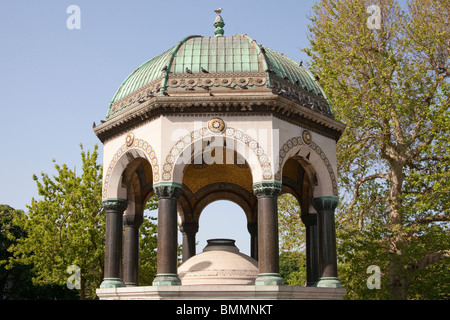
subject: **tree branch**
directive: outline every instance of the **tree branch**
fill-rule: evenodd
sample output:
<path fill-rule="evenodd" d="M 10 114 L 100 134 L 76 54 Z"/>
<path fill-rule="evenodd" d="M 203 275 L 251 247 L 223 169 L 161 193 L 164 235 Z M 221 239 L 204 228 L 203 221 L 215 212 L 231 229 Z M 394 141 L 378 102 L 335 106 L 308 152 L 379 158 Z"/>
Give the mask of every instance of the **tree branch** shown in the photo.
<path fill-rule="evenodd" d="M 361 178 L 357 180 L 355 186 L 353 190 L 353 200 L 349 207 L 349 211 L 351 211 L 356 203 L 357 199 L 359 195 L 359 189 L 362 183 L 363 183 L 370 180 L 379 179 L 385 179 L 389 180 L 389 176 L 388 174 L 378 173 L 380 174 L 376 174 Z"/>
<path fill-rule="evenodd" d="M 444 214 L 440 214 L 442 215 L 424 217 L 415 221 L 411 226 L 412 228 L 419 226 L 417 225 L 432 223 L 430 222 L 446 221 L 450 221 L 450 216 Z"/>
<path fill-rule="evenodd" d="M 433 140 L 434 139 L 434 135 L 429 135 L 416 149 L 406 154 L 408 155 L 406 157 L 408 162 L 416 158 L 420 153 L 423 149 L 425 147 L 430 144 Z"/>
<path fill-rule="evenodd" d="M 414 269 L 420 269 L 418 270 L 425 268 L 430 265 L 441 261 L 450 257 L 450 250 L 446 250 L 442 252 L 436 252 L 428 254 L 427 254 L 421 259 L 418 262 L 411 266 L 413 270 Z"/>
<path fill-rule="evenodd" d="M 364 216 L 365 210 L 361 209 L 359 212 L 358 217 L 358 224 L 359 230 L 362 230 L 364 226 Z M 370 200 L 366 207 L 370 207 L 374 202 L 377 202 L 383 199 L 383 197 L 377 196 Z"/>
<path fill-rule="evenodd" d="M 450 159 L 450 157 L 446 156 L 438 157 L 439 156 L 429 155 L 431 156 L 427 156 L 416 159 L 418 161 L 430 161 L 430 160 L 434 161 L 438 161 L 442 162 L 445 161 L 449 161 Z"/>

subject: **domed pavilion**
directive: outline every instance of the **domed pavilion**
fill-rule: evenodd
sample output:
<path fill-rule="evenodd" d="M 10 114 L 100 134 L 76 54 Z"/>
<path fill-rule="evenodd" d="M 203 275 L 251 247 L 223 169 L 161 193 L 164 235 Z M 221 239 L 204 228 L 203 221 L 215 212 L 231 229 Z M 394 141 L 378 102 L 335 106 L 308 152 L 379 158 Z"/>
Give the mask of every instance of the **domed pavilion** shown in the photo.
<path fill-rule="evenodd" d="M 215 200 L 229 200 L 239 205 L 245 212 L 251 247 L 250 258 L 257 262 L 258 273 L 252 287 L 276 286 L 285 287 L 279 273 L 277 199 L 280 194 L 291 193 L 298 201 L 306 228 L 307 274 L 307 289 L 314 290 L 321 288 L 333 290 L 341 298 L 343 290 L 337 277 L 334 211 L 338 203 L 336 144 L 346 126 L 335 120 L 329 102 L 316 77 L 300 63 L 259 43 L 246 34 L 224 36 L 224 23 L 220 14 L 215 21 L 215 36 L 207 37 L 196 35 L 187 36 L 171 48 L 136 68 L 123 82 L 115 93 L 102 123 L 94 127 L 94 132 L 104 145 L 103 202 L 106 213 L 106 238 L 104 280 L 98 293 L 101 298 L 113 290 L 115 295 L 139 288 L 138 273 L 139 227 L 143 220 L 144 205 L 155 194 L 158 200 L 158 229 L 157 274 L 153 286 L 159 293 L 173 286 L 185 287 L 180 280 L 177 261 L 177 231 L 179 218 L 182 235 L 182 259 L 184 264 L 196 255 L 195 243 L 202 209 Z"/>

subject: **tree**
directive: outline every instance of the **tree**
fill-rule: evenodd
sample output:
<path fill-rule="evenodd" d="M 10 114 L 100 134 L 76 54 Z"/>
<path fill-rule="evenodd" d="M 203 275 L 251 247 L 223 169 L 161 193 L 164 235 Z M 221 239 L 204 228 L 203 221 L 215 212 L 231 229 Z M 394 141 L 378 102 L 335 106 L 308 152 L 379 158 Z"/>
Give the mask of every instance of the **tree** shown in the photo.
<path fill-rule="evenodd" d="M 154 221 L 157 219 L 151 216 L 149 211 L 140 227 L 139 256 L 139 285 L 144 286 L 151 285 L 156 276 L 157 254 L 157 225 Z M 154 196 L 149 199 L 146 205 L 145 209 L 152 212 L 158 208 L 158 199 Z"/>
<path fill-rule="evenodd" d="M 300 207 L 295 197 L 290 194 L 282 194 L 278 199 L 278 214 L 280 242 L 280 273 L 284 280 L 285 284 L 293 286 L 303 286 L 306 282 L 306 250 L 305 245 L 306 241 L 305 236 L 305 227 L 301 219 Z"/>
<path fill-rule="evenodd" d="M 4 267 L 11 255 L 7 250 L 13 243 L 10 234 L 14 235 L 15 238 L 21 238 L 24 234 L 23 230 L 13 224 L 14 215 L 20 215 L 24 213 L 21 211 L 15 212 L 16 210 L 7 205 L 0 205 L 0 280 L 0 298 L 5 299 L 9 297 L 14 292 L 18 282 L 19 282 L 17 269 L 8 269 Z"/>
<path fill-rule="evenodd" d="M 103 277 L 104 241 L 104 234 L 105 216 L 102 212 L 101 189 L 102 167 L 96 163 L 98 155 L 96 145 L 93 152 L 85 152 L 81 145 L 82 171 L 80 176 L 76 175 L 75 170 L 70 170 L 67 165 L 54 165 L 58 175 L 51 177 L 45 173 L 41 173 L 41 182 L 35 174 L 33 178 L 37 184 L 40 200 L 32 199 L 27 215 L 16 215 L 13 222 L 25 231 L 27 237 L 15 238 L 15 243 L 8 249 L 14 254 L 10 259 L 10 267 L 17 264 L 30 265 L 35 275 L 32 283 L 41 285 L 51 283 L 64 286 L 71 275 L 67 272 L 68 268 L 73 265 L 79 267 L 81 271 L 79 281 L 81 299 L 95 298 L 95 289 L 99 287 Z"/>
<path fill-rule="evenodd" d="M 21 211 L 0 208 L 2 213 L 1 244 L 7 254 L 0 256 L 0 267 L 6 265 L 5 274 L 2 269 L 1 279 L 7 277 L 6 273 L 19 273 L 27 288 L 33 287 L 33 290 L 23 290 L 12 298 L 36 298 L 74 298 L 66 289 L 67 282 L 79 290 L 80 299 L 96 299 L 95 290 L 99 287 L 103 279 L 106 218 L 102 205 L 102 166 L 97 163 L 98 154 L 96 145 L 93 152 L 85 152 L 81 145 L 82 171 L 81 175 L 77 176 L 75 170 L 70 170 L 66 164 L 60 165 L 55 164 L 57 175 L 52 177 L 45 173 L 41 173 L 41 181 L 33 175 L 38 187 L 39 201 L 33 198 L 26 214 Z M 156 219 L 149 216 L 143 222 L 140 228 L 140 267 L 141 285 L 150 285 L 156 274 L 157 225 L 152 221 Z M 145 206 L 149 210 L 156 210 L 158 204 L 156 198 L 152 197 Z M 80 272 L 79 280 L 71 266 L 76 266 Z M 8 235 L 8 241 L 3 241 L 3 235 Z M 28 283 L 32 277 L 34 287 Z M 29 278 L 24 277 L 24 270 Z"/>
<path fill-rule="evenodd" d="M 449 109 L 450 45 L 450 2 L 438 0 L 412 0 L 403 8 L 394 0 L 363 1 L 349 0 L 343 1 L 323 0 L 314 7 L 310 27 L 310 48 L 304 50 L 311 58 L 311 69 L 318 77 L 333 107 L 335 117 L 348 125 L 338 144 L 338 170 L 340 185 L 343 194 L 337 214 L 340 235 L 348 235 L 341 239 L 346 261 L 351 261 L 365 249 L 370 250 L 383 266 L 389 285 L 388 297 L 392 299 L 404 299 L 427 295 L 409 291 L 421 287 L 417 282 L 424 281 L 423 272 L 439 269 L 438 265 L 447 270 L 450 253 L 450 240 L 448 231 L 450 218 L 450 113 Z M 360 246 L 365 242 L 370 243 L 370 247 Z"/>
<path fill-rule="evenodd" d="M 279 196 L 277 206 L 278 204 L 278 210 L 279 232 L 280 237 L 279 242 L 281 251 L 304 251 L 306 241 L 305 236 L 305 227 L 301 219 L 301 211 L 297 199 L 292 195 L 288 193 Z"/>

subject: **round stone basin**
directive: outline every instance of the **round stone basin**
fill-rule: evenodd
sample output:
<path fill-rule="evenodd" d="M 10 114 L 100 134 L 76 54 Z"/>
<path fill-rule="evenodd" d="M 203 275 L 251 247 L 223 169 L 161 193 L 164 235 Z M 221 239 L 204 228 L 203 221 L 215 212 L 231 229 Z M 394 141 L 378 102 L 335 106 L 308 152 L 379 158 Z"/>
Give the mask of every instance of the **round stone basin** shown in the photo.
<path fill-rule="evenodd" d="M 216 285 L 254 285 L 256 277 L 258 276 L 258 268 L 256 260 L 244 254 L 239 252 L 239 250 L 235 245 L 235 240 L 229 239 L 210 239 L 203 252 L 192 257 L 183 263 L 178 269 L 178 274 L 181 281 L 182 285 L 205 285 L 209 284 Z"/>

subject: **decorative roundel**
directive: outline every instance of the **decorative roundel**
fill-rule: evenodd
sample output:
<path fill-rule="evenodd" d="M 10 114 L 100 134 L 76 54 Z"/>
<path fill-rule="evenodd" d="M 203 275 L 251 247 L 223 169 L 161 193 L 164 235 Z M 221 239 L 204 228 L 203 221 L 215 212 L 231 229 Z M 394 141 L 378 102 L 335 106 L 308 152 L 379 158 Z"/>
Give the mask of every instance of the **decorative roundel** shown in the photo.
<path fill-rule="evenodd" d="M 224 78 L 220 80 L 221 84 L 221 85 L 227 87 L 225 86 L 230 86 L 232 82 L 232 79 L 228 78 Z"/>
<path fill-rule="evenodd" d="M 218 118 L 212 118 L 208 123 L 208 129 L 213 133 L 222 133 L 225 129 L 225 123 L 222 119 Z"/>
<path fill-rule="evenodd" d="M 127 146 L 128 147 L 132 146 L 134 139 L 134 134 L 131 132 L 127 134 L 125 142 Z"/>
<path fill-rule="evenodd" d="M 303 141 L 308 145 L 311 144 L 312 140 L 312 138 L 311 134 L 308 130 L 304 130 L 302 134 Z"/>

